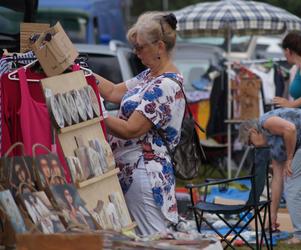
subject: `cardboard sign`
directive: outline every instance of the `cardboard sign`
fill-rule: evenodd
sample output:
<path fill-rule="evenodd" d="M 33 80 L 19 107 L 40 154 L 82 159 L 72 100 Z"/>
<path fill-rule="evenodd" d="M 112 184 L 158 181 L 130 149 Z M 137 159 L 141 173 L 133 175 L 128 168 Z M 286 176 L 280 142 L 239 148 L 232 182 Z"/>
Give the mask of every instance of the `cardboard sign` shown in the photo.
<path fill-rule="evenodd" d="M 34 34 L 40 34 L 44 32 L 50 28 L 50 24 L 44 23 L 21 23 L 20 26 L 20 52 L 23 53 L 28 51 L 31 50 L 30 39 L 30 37 Z"/>
<path fill-rule="evenodd" d="M 60 74 L 64 72 L 68 67 L 72 65 L 74 61 L 78 56 L 78 52 L 63 29 L 59 21 L 57 24 L 42 34 L 36 42 L 32 45 L 32 49 L 36 55 L 44 71 L 47 76 L 52 76 Z"/>

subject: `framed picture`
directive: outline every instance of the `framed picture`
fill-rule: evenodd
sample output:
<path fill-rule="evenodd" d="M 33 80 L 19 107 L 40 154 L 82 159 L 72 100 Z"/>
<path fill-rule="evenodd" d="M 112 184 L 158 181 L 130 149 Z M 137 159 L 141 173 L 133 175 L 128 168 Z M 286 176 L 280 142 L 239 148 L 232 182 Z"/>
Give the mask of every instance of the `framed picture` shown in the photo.
<path fill-rule="evenodd" d="M 35 158 L 35 166 L 36 166 L 39 177 L 40 185 L 44 188 L 50 185 L 57 184 L 61 184 L 65 183 L 65 176 L 64 171 L 60 162 L 57 155 L 55 154 L 49 153 L 51 154 L 47 154 L 37 155 Z"/>
<path fill-rule="evenodd" d="M 94 138 L 96 139 L 89 140 L 89 146 L 95 150 L 98 154 L 99 160 L 101 164 L 102 171 L 105 173 L 109 170 L 109 166 L 105 155 L 104 149 L 100 142 L 98 138 Z"/>
<path fill-rule="evenodd" d="M 32 158 L 28 156 L 17 156 L 15 157 L 9 158 L 7 166 L 6 165 L 7 170 L 7 174 L 9 182 L 9 186 L 12 191 L 13 197 L 14 197 L 21 183 L 25 183 L 27 185 L 23 185 L 20 191 L 22 192 L 29 188 L 29 192 L 30 191 L 30 187 L 35 187 L 35 182 L 34 173 L 32 165 Z"/>
<path fill-rule="evenodd" d="M 55 211 L 53 207 L 48 199 L 46 195 L 43 191 L 39 191 L 41 192 L 25 193 L 21 195 L 21 200 L 23 203 L 25 208 L 28 213 L 34 224 L 36 224 L 40 231 L 46 234 L 61 232 L 66 231 L 62 223 L 59 218 L 55 213 Z"/>
<path fill-rule="evenodd" d="M 87 152 L 87 148 L 84 146 L 82 146 L 74 150 L 76 156 L 79 160 L 81 164 L 82 168 L 85 178 L 86 179 L 87 179 L 91 178 L 95 176 L 91 168 L 90 163 L 89 156 Z"/>
<path fill-rule="evenodd" d="M 93 217 L 96 221 L 102 228 L 103 229 L 112 229 L 113 227 L 113 226 L 106 213 L 105 208 L 104 201 L 100 200 L 98 200 L 96 206 L 91 212 L 91 213 Z"/>
<path fill-rule="evenodd" d="M 54 185 L 58 184 L 62 184 L 66 183 L 65 178 L 64 170 L 60 161 L 57 154 L 54 154 L 52 153 L 47 155 L 49 161 L 51 172 L 51 177 L 50 184 L 54 184 Z"/>
<path fill-rule="evenodd" d="M 94 149 L 90 147 L 86 147 L 86 152 L 89 160 L 90 166 L 91 169 L 94 175 L 94 176 L 98 176 L 102 174 L 103 174 L 103 172 L 99 158 L 98 154 Z"/>
<path fill-rule="evenodd" d="M 49 161 L 47 157 L 47 154 L 43 154 L 41 155 L 37 155 L 35 158 L 35 164 L 39 178 L 40 183 L 43 188 L 47 186 L 49 186 L 51 178 L 51 171 Z"/>
<path fill-rule="evenodd" d="M 16 233 L 23 233 L 27 231 L 24 221 L 12 195 L 10 191 L 9 190 L 5 190 L 0 192 L 0 205 L 6 214 L 13 228 Z"/>
<path fill-rule="evenodd" d="M 69 156 L 67 157 L 66 157 L 69 168 L 70 174 L 71 174 L 72 182 L 74 183 L 81 182 L 85 180 L 85 175 L 84 175 L 82 167 L 80 162 L 78 158 L 74 156 Z"/>
<path fill-rule="evenodd" d="M 121 196 L 120 193 L 116 192 L 112 192 L 112 193 L 108 195 L 109 201 L 114 204 L 119 220 L 123 228 L 131 224 L 131 222 L 129 218 L 125 212 L 126 211 L 125 202 L 123 201 Z"/>
<path fill-rule="evenodd" d="M 63 184 L 59 185 L 54 185 L 50 186 L 50 190 L 55 201 L 57 205 L 62 211 L 67 225 L 72 225 L 80 224 L 93 230 L 97 228 L 91 215 L 86 208 L 84 203 L 80 197 L 75 186 L 72 184 Z"/>

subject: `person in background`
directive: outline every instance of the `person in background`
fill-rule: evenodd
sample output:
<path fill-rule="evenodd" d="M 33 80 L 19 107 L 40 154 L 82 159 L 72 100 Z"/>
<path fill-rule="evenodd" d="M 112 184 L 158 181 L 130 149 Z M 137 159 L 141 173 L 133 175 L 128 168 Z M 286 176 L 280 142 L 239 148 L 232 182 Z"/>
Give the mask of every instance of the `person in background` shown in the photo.
<path fill-rule="evenodd" d="M 275 97 L 273 100 L 273 104 L 279 107 L 297 108 L 301 106 L 301 75 L 300 71 L 301 61 L 301 32 L 292 32 L 287 34 L 283 40 L 282 45 L 283 51 L 284 49 L 284 54 L 289 64 L 294 65 L 291 70 L 290 76 L 291 82 L 290 80 L 289 93 L 293 98 L 293 100 L 289 100 L 285 98 L 281 97 Z"/>
<path fill-rule="evenodd" d="M 282 97 L 275 97 L 273 100 L 273 104 L 277 107 L 297 108 L 301 106 L 301 75 L 300 71 L 301 61 L 301 32 L 292 32 L 287 34 L 284 38 L 282 42 L 282 47 L 284 51 L 284 54 L 289 64 L 293 65 L 290 72 L 290 77 L 289 94 L 293 97 L 293 101 Z M 278 198 L 276 199 L 272 199 L 271 208 L 272 217 L 273 221 L 273 229 L 275 230 L 281 225 L 275 221 L 274 221 L 277 215 L 279 206 Z M 275 183 L 281 182 L 283 178 L 278 179 L 273 177 L 273 179 L 277 188 L 273 189 L 275 196 L 281 198 L 282 192 L 282 188 Z M 273 175 L 280 176 L 282 169 L 278 168 L 273 168 Z"/>
<path fill-rule="evenodd" d="M 251 144 L 256 147 L 269 146 L 272 160 L 272 166 L 275 171 L 273 174 L 272 183 L 272 204 L 271 208 L 272 222 L 274 227 L 277 220 L 277 210 L 283 188 L 283 186 L 289 212 L 294 229 L 294 237 L 287 242 L 293 244 L 301 242 L 301 109 L 287 108 L 280 108 L 268 112 L 264 114 L 257 120 L 249 120 L 242 123 L 239 130 L 239 137 L 240 141 L 246 144 Z"/>
<path fill-rule="evenodd" d="M 144 236 L 160 232 L 166 232 L 169 224 L 178 223 L 178 215 L 175 194 L 175 178 L 170 157 L 162 139 L 156 130 L 161 128 L 172 150 L 179 143 L 181 124 L 185 109 L 185 100 L 180 86 L 183 82 L 183 78 L 179 71 L 172 61 L 172 50 L 175 45 L 177 20 L 173 14 L 165 14 L 158 12 L 148 12 L 141 15 L 137 21 L 127 33 L 127 37 L 135 52 L 147 69 L 135 77 L 119 84 L 115 84 L 96 74 L 96 78 L 99 82 L 98 86 L 100 94 L 105 100 L 120 104 L 120 108 L 117 118 L 109 115 L 105 119 L 105 123 L 109 132 L 113 137 L 109 139 L 116 163 L 120 170 L 119 178 L 130 214 L 138 226 L 138 233 Z"/>

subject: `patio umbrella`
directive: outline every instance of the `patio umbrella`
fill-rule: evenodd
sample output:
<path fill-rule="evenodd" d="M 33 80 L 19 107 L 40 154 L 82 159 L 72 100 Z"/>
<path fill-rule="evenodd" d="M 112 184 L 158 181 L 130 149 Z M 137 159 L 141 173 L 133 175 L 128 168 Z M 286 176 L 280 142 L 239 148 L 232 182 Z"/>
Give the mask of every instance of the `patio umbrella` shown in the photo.
<path fill-rule="evenodd" d="M 221 0 L 223 1 L 210 2 L 206 2 L 188 6 L 184 8 L 174 12 L 178 21 L 178 31 L 181 36 L 186 37 L 194 37 L 208 35 L 221 35 L 225 37 L 227 42 L 227 51 L 229 56 L 232 48 L 230 43 L 232 34 L 239 35 L 281 34 L 288 31 L 301 30 L 301 19 L 285 10 L 262 2 L 238 0 Z M 228 129 L 227 133 L 228 137 L 228 159 L 227 163 L 228 169 L 228 177 L 231 178 L 231 124 L 228 123 Z M 231 63 L 228 63 L 228 111 L 227 115 L 229 120 L 231 120 L 231 90 L 230 71 Z"/>

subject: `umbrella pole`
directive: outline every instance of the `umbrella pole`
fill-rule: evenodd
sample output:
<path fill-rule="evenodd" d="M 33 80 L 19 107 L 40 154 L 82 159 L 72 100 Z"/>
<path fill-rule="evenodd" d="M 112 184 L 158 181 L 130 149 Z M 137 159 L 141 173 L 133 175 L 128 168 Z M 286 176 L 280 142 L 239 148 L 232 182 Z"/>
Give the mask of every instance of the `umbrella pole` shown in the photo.
<path fill-rule="evenodd" d="M 227 152 L 228 150 L 227 156 L 228 154 L 227 161 L 227 165 L 228 177 L 230 180 L 232 171 L 231 166 L 232 158 L 231 143 L 232 145 L 231 138 L 231 123 L 230 121 L 232 117 L 231 106 L 232 97 L 231 90 L 231 72 L 230 74 L 231 68 L 231 61 L 230 57 L 231 49 L 231 30 L 232 29 L 228 28 L 227 35 L 227 48 L 228 54 L 227 73 L 227 82 L 228 86 L 227 91 L 227 110 L 228 108 L 227 114 L 228 118 L 227 129 Z"/>

